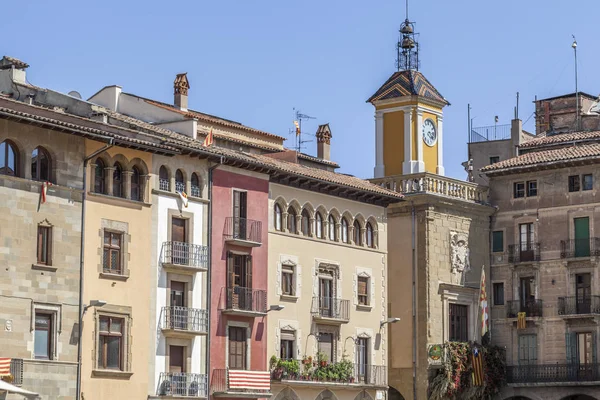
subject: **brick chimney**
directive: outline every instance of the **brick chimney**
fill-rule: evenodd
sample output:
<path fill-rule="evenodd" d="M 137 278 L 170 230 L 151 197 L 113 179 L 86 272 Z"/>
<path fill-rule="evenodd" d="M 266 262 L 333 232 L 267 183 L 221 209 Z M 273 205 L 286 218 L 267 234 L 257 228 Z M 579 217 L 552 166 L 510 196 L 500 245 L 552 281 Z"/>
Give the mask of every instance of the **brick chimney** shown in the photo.
<path fill-rule="evenodd" d="M 182 110 L 187 112 L 188 106 L 188 91 L 190 87 L 189 82 L 187 78 L 187 73 L 181 73 L 177 74 L 174 82 L 174 104 Z"/>
<path fill-rule="evenodd" d="M 316 133 L 317 143 L 317 157 L 324 160 L 330 161 L 330 142 L 332 135 L 330 129 L 329 124 L 322 124 L 321 126 L 320 124 Z"/>

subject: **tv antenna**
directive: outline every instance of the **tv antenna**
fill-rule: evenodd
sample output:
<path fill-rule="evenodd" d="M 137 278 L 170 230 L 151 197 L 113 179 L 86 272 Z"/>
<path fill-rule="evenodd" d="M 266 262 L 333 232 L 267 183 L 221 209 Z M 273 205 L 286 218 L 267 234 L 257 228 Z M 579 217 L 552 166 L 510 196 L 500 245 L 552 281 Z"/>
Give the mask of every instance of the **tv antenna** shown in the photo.
<path fill-rule="evenodd" d="M 294 115 L 295 119 L 294 121 L 296 137 L 296 144 L 295 149 L 300 153 L 304 143 L 312 142 L 312 140 L 302 140 L 302 120 L 315 119 L 317 118 L 302 113 L 294 108 Z"/>

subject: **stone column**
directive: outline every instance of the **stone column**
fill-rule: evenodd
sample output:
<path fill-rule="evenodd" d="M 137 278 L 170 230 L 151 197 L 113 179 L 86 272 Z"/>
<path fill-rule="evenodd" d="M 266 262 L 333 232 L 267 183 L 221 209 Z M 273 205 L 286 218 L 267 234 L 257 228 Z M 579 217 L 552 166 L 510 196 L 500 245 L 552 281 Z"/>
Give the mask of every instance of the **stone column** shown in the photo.
<path fill-rule="evenodd" d="M 288 220 L 289 214 L 285 211 L 282 210 L 282 214 L 281 229 L 282 232 L 288 232 L 287 225 L 288 227 Z"/>
<path fill-rule="evenodd" d="M 123 197 L 127 199 L 131 199 L 131 178 L 134 172 L 130 171 L 122 171 L 122 190 L 125 192 Z"/>
<path fill-rule="evenodd" d="M 105 167 L 104 171 L 105 173 L 105 194 L 111 196 L 113 196 L 113 176 L 115 169 L 115 167 Z"/>
<path fill-rule="evenodd" d="M 95 187 L 95 182 L 96 178 L 95 173 L 97 165 L 98 164 L 92 163 L 87 165 L 91 168 L 89 171 L 84 171 L 85 174 L 90 174 L 89 185 L 89 189 L 87 188 L 83 188 L 85 192 L 86 191 L 93 192 Z"/>
<path fill-rule="evenodd" d="M 366 244 L 366 228 L 362 227 L 360 228 L 360 232 L 361 246 L 365 246 Z"/>
<path fill-rule="evenodd" d="M 417 149 L 416 172 L 425 172 L 425 165 L 423 155 L 423 132 L 422 128 L 423 118 L 423 114 L 421 110 L 417 110 L 417 144 Z"/>
<path fill-rule="evenodd" d="M 438 175 L 445 175 L 445 169 L 443 165 L 443 118 L 439 115 L 437 119 L 438 142 L 437 149 L 438 153 L 437 162 L 437 167 L 436 171 Z"/>
<path fill-rule="evenodd" d="M 315 237 L 316 235 L 316 230 L 315 219 L 314 217 L 309 219 L 309 237 Z"/>
<path fill-rule="evenodd" d="M 384 142 L 384 136 L 383 111 L 376 111 L 375 115 L 376 127 L 375 133 L 376 153 L 376 163 L 374 171 L 374 178 L 380 178 L 385 176 L 384 155 Z"/>
<path fill-rule="evenodd" d="M 150 197 L 149 196 L 149 190 L 150 186 L 149 184 L 151 176 L 151 175 L 147 174 L 149 175 L 141 175 L 140 178 L 140 191 L 141 197 L 142 195 L 141 201 L 145 202 L 149 202 Z"/>
<path fill-rule="evenodd" d="M 403 171 L 401 172 L 404 174 L 410 174 L 414 172 L 414 162 L 412 158 L 413 137 L 412 133 L 413 129 L 413 110 L 409 109 L 404 111 L 404 159 L 402 167 Z"/>

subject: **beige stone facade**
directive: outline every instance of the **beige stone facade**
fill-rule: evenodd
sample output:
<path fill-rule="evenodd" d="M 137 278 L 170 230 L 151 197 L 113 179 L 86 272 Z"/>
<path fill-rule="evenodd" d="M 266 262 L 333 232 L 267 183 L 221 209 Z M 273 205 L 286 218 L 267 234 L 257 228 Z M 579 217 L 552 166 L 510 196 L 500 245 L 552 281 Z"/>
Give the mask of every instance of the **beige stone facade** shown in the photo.
<path fill-rule="evenodd" d="M 300 376 L 306 371 L 302 361 L 310 356 L 315 362 L 319 351 L 325 352 L 329 363 L 347 359 L 352 365 L 351 378 L 343 382 L 287 375 L 280 379 L 272 379 L 272 391 L 275 399 L 376 399 L 378 391 L 386 391 L 387 337 L 388 325 L 380 327 L 380 322 L 387 319 L 387 232 L 384 207 L 359 202 L 274 183 L 270 187 L 269 212 L 269 278 L 268 305 L 283 305 L 283 310 L 268 312 L 268 357 L 297 359 L 300 364 Z"/>

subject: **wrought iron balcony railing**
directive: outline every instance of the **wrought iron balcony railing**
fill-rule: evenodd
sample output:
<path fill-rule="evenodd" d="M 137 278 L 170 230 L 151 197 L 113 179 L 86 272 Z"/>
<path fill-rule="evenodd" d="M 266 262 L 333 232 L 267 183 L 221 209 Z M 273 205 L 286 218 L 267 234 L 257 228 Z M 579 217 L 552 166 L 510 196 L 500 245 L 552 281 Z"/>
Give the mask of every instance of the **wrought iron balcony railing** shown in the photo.
<path fill-rule="evenodd" d="M 243 312 L 254 313 L 266 313 L 267 309 L 267 294 L 266 290 L 256 289 L 243 287 L 239 287 L 225 288 L 226 294 L 226 302 L 225 309 Z"/>
<path fill-rule="evenodd" d="M 592 314 L 600 314 L 600 296 L 592 295 L 594 296 L 580 296 L 558 297 L 558 315 L 569 315 Z"/>
<path fill-rule="evenodd" d="M 160 190 L 169 191 L 170 189 L 170 183 L 168 179 L 159 179 L 159 188 Z"/>
<path fill-rule="evenodd" d="M 506 312 L 506 318 L 517 318 L 519 312 L 525 312 L 527 317 L 539 317 L 543 316 L 543 305 L 542 300 L 538 299 L 533 300 L 517 300 L 507 301 Z"/>
<path fill-rule="evenodd" d="M 235 369 L 213 369 L 211 377 L 211 393 L 215 396 L 219 396 L 234 397 L 243 395 L 244 398 L 261 398 L 270 396 L 270 373 L 266 371 L 234 370 Z"/>
<path fill-rule="evenodd" d="M 245 218 L 233 217 L 227 217 L 225 223 L 224 235 L 227 240 L 231 240 L 239 242 L 249 242 L 260 245 L 262 240 L 262 222 Z"/>
<path fill-rule="evenodd" d="M 511 384 L 528 383 L 545 383 L 568 382 L 589 382 L 600 381 L 600 364 L 596 363 L 588 364 L 545 364 L 531 365 L 507 366 L 506 371 L 507 383 Z"/>
<path fill-rule="evenodd" d="M 164 242 L 162 248 L 162 263 L 165 264 L 182 266 L 191 268 L 206 269 L 208 268 L 208 250 L 207 246 L 198 245 L 180 242 Z"/>
<path fill-rule="evenodd" d="M 364 385 L 383 386 L 387 385 L 387 370 L 385 366 L 355 363 L 349 363 L 345 364 L 343 361 L 335 363 L 327 363 L 324 365 L 306 366 L 301 364 L 299 372 L 291 372 L 283 368 L 274 368 L 271 372 L 271 379 L 276 380 L 305 381 L 331 382 Z"/>
<path fill-rule="evenodd" d="M 313 298 L 311 312 L 313 317 L 333 320 L 337 320 L 341 322 L 345 322 L 349 321 L 349 300 L 345 300 L 329 297 L 322 297 L 318 296 Z"/>
<path fill-rule="evenodd" d="M 175 306 L 162 307 L 162 329 L 182 331 L 193 333 L 203 334 L 207 333 L 208 327 L 208 314 L 207 310 Z"/>
<path fill-rule="evenodd" d="M 582 239 L 561 240 L 561 258 L 576 258 L 581 257 L 600 256 L 600 238 L 588 238 Z"/>
<path fill-rule="evenodd" d="M 157 396 L 175 397 L 205 398 L 207 395 L 207 376 L 203 374 L 187 373 L 174 373 L 160 372 L 159 381 L 157 392 Z"/>
<path fill-rule="evenodd" d="M 540 243 L 523 243 L 521 244 L 514 244 L 508 246 L 508 263 L 516 263 L 527 262 L 540 261 Z"/>

